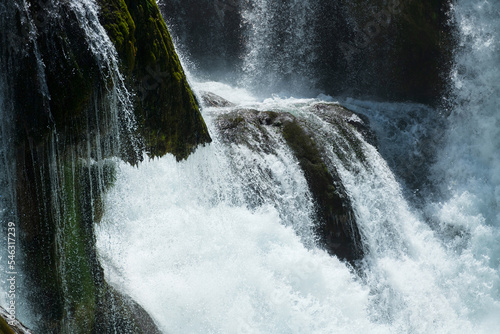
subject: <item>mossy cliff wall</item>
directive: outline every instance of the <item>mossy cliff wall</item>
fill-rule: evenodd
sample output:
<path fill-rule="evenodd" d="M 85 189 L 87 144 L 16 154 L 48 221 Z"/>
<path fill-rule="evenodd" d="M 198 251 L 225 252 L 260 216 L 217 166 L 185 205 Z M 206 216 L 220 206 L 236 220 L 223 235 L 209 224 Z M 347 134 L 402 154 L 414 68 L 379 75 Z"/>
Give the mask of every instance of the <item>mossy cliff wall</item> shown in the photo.
<path fill-rule="evenodd" d="M 123 71 L 129 74 L 129 80 L 137 90 L 137 95 L 135 99 L 135 106 L 140 132 L 143 136 L 146 144 L 146 150 L 153 156 L 161 156 L 168 152 L 174 154 L 178 159 L 184 159 L 191 153 L 198 144 L 211 142 L 208 131 L 199 111 L 197 102 L 188 84 L 172 42 L 170 34 L 154 0 L 97 0 L 101 7 L 101 21 L 115 45 L 122 60 Z"/>
<path fill-rule="evenodd" d="M 154 1 L 102 2 L 101 16 L 120 56 L 121 75 L 108 61 L 114 57 L 113 45 L 105 40 L 105 35 L 90 36 L 88 28 L 99 34 L 99 21 L 92 15 L 92 8 L 83 9 L 71 1 L 30 0 L 25 3 L 19 0 L 6 4 L 5 28 L 8 44 L 0 60 L 0 70 L 8 71 L 9 101 L 15 122 L 13 126 L 15 135 L 11 142 L 15 158 L 16 176 L 12 183 L 15 189 L 19 240 L 18 259 L 27 279 L 23 295 L 37 320 L 35 329 L 41 333 L 158 333 L 155 323 L 139 305 L 116 291 L 105 282 L 95 247 L 94 225 L 102 215 L 102 196 L 114 179 L 112 157 L 118 157 L 135 164 L 146 150 L 152 157 L 172 153 L 179 160 L 185 158 L 199 145 L 211 140 L 174 49 L 170 36 Z M 99 53 L 89 45 L 89 38 L 99 38 L 101 48 L 111 46 L 109 52 Z M 127 110 L 136 112 L 137 128 L 125 114 Z M 129 95 L 120 86 L 122 79 L 133 94 Z"/>

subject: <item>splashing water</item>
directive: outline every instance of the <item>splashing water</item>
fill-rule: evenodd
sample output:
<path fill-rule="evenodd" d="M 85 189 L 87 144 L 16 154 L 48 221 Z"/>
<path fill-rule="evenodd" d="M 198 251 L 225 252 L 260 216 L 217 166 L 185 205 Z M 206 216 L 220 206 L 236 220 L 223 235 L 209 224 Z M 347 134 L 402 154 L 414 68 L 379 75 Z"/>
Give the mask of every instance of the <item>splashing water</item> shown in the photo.
<path fill-rule="evenodd" d="M 314 35 L 314 21 L 316 4 L 315 0 L 280 2 L 261 0 L 253 0 L 242 12 L 242 16 L 249 28 L 249 39 L 247 43 L 247 53 L 244 58 L 243 70 L 244 74 L 241 83 L 244 87 L 261 95 L 271 92 L 284 95 L 297 94 L 304 96 L 311 95 L 314 90 L 315 82 L 311 72 L 311 66 L 316 58 L 313 45 Z"/>
<path fill-rule="evenodd" d="M 313 207 L 305 179 L 288 149 L 282 142 L 276 155 L 256 152 L 242 146 L 230 145 L 225 147 L 216 137 L 213 145 L 199 150 L 185 162 L 177 163 L 172 156 L 144 163 L 137 169 L 121 164 L 121 175 L 115 187 L 108 196 L 108 210 L 102 224 L 97 227 L 98 245 L 107 277 L 111 282 L 124 290 L 146 307 L 165 332 L 220 333 L 321 333 L 342 330 L 368 329 L 373 327 L 365 311 L 369 301 L 369 290 L 360 284 L 347 266 L 310 244 Z M 257 206 L 253 200 L 259 193 L 264 197 Z M 249 182 L 256 191 L 249 195 Z M 295 104 L 283 101 L 290 108 Z M 270 171 L 270 175 L 256 171 Z M 210 125 L 210 116 L 205 116 Z"/>
<path fill-rule="evenodd" d="M 403 196 L 401 187 L 378 151 L 360 137 L 364 159 L 353 156 L 341 159 L 332 149 L 326 151 L 326 162 L 336 167 L 352 200 L 367 254 L 356 275 L 349 266 L 304 242 L 304 229 L 297 225 L 313 226 L 310 198 L 302 173 L 293 162 L 286 146 L 281 146 L 277 155 L 258 153 L 240 146 L 222 144 L 210 119 L 212 114 L 222 112 L 206 108 L 205 115 L 215 139 L 213 146 L 200 149 L 186 161 L 176 165 L 172 156 L 144 163 L 137 169 L 123 165 L 116 185 L 107 198 L 108 210 L 102 224 L 97 228 L 98 246 L 107 277 L 113 284 L 131 295 L 149 311 L 166 333 L 344 333 L 491 333 L 499 324 L 497 317 L 499 297 L 493 285 L 499 274 L 472 257 L 461 254 L 426 223 L 421 214 L 412 209 Z M 292 113 L 315 129 L 315 140 L 324 148 L 341 139 L 338 129 L 308 110 L 318 99 L 268 99 L 260 102 L 235 89 L 232 100 L 259 110 L 284 110 Z M 251 179 L 256 193 L 265 193 L 270 186 L 281 192 L 283 201 L 265 200 L 258 206 L 248 204 L 248 185 L 244 180 Z M 228 86 L 206 82 L 202 87 L 229 98 L 231 94 Z M 269 180 L 251 172 L 268 168 L 273 172 Z M 304 213 L 294 221 L 290 213 Z"/>
<path fill-rule="evenodd" d="M 272 202 L 250 210 L 244 203 L 228 204 L 227 200 L 212 201 L 208 206 L 201 205 L 215 192 L 232 193 L 239 185 L 235 182 L 221 182 L 220 177 L 241 173 L 229 168 L 231 160 L 252 153 L 239 148 L 228 157 L 217 141 L 209 148 L 201 149 L 184 163 L 176 164 L 169 157 L 143 165 L 137 170 L 124 166 L 115 191 L 108 197 L 109 209 L 105 223 L 99 227 L 99 246 L 108 277 L 142 303 L 167 332 L 260 333 L 495 333 L 500 327 L 500 261 L 498 201 L 499 192 L 498 75 L 498 8 L 487 2 L 458 1 L 452 12 L 459 27 L 463 51 L 458 54 L 452 80 L 455 85 L 456 106 L 448 119 L 443 148 L 434 154 L 435 165 L 425 162 L 426 169 L 432 173 L 429 178 L 442 193 L 442 203 L 430 203 L 419 213 L 403 198 L 403 190 L 379 152 L 360 138 L 366 160 L 352 159 L 347 165 L 331 150 L 326 152 L 327 163 L 336 167 L 352 200 L 367 254 L 357 276 L 348 267 L 315 248 L 305 248 L 296 230 L 287 227 L 286 218 Z M 407 148 L 415 154 L 404 153 L 412 162 L 423 150 L 415 144 L 423 138 L 435 138 L 440 126 L 432 127 L 433 113 L 414 105 L 369 103 L 350 100 L 348 104 L 359 111 L 367 111 L 380 137 L 381 152 L 394 161 Z M 260 103 L 240 90 L 232 92 L 227 86 L 205 84 L 204 90 L 211 90 L 230 100 L 262 110 L 286 110 L 314 125 L 316 141 L 325 146 L 338 139 L 335 128 L 319 117 L 305 111 L 312 100 L 283 99 L 273 98 Z M 406 114 L 416 111 L 420 123 L 406 118 L 387 116 L 387 109 Z M 395 119 L 404 121 L 406 125 L 400 134 L 390 123 Z M 400 147 L 383 135 L 392 131 Z M 143 191 L 146 179 L 154 190 Z M 256 159 L 258 165 L 268 163 L 262 156 Z M 433 149 L 442 142 L 432 142 Z M 157 203 L 151 211 L 149 202 Z M 126 198 L 132 199 L 125 204 L 120 204 Z M 304 178 L 296 171 L 295 177 Z"/>
<path fill-rule="evenodd" d="M 90 52 L 99 68 L 104 83 L 102 87 L 96 87 L 94 96 L 86 115 L 82 131 L 82 142 L 80 147 L 71 147 L 71 153 L 52 122 L 45 140 L 36 148 L 30 147 L 32 161 L 36 166 L 42 184 L 32 185 L 36 189 L 50 189 L 52 197 L 45 200 L 46 210 L 50 210 L 57 227 L 54 245 L 61 277 L 68 277 L 65 273 L 74 270 L 67 260 L 72 254 L 67 253 L 68 227 L 71 217 L 61 214 L 64 200 L 72 201 L 59 194 L 68 194 L 66 187 L 71 187 L 73 195 L 75 171 L 80 163 L 87 164 L 89 175 L 92 163 L 99 170 L 96 189 L 102 192 L 104 181 L 103 160 L 111 155 L 120 155 L 122 142 L 129 138 L 132 151 L 139 151 L 139 142 L 131 136 L 135 131 L 135 124 L 130 93 L 127 89 L 120 68 L 117 52 L 98 18 L 98 5 L 92 0 L 77 0 L 66 2 L 50 0 L 44 2 L 42 9 L 26 1 L 16 1 L 0 5 L 0 27 L 7 27 L 0 34 L 1 46 L 8 46 L 0 50 L 0 185 L 0 216 L 3 228 L 7 226 L 6 221 L 18 221 L 24 218 L 16 216 L 16 178 L 21 172 L 16 165 L 23 166 L 18 157 L 23 153 L 17 145 L 24 140 L 24 131 L 15 118 L 19 111 L 13 111 L 16 107 L 12 90 L 15 79 L 19 78 L 19 68 L 28 62 L 23 58 L 30 52 L 34 54 L 37 83 L 33 86 L 42 97 L 44 106 L 49 118 L 53 121 L 50 111 L 50 95 L 47 84 L 46 67 L 41 50 L 43 43 L 52 43 L 51 33 L 65 29 L 63 12 L 76 19 L 76 25 L 80 28 Z M 28 298 L 33 289 L 24 280 L 23 269 L 25 257 L 21 250 L 21 239 L 17 230 L 16 269 L 19 273 L 16 279 L 16 317 L 35 330 L 42 323 L 30 308 Z M 74 310 L 70 309 L 68 300 L 63 300 L 66 318 L 62 331 L 74 333 Z M 6 246 L 0 251 L 2 272 L 0 278 L 4 287 L 7 261 L 5 256 Z M 76 288 L 64 278 L 58 283 L 66 296 Z M 63 176 L 68 166 L 74 180 L 67 185 Z M 60 35 L 70 38 L 79 32 L 62 31 Z M 2 233 L 2 245 L 7 245 L 7 233 Z M 7 306 L 4 293 L 1 294 L 0 305 Z M 41 157 L 36 157 L 39 151 L 44 150 Z M 65 53 L 54 57 L 66 57 Z M 9 28 L 20 24 L 18 29 Z M 96 194 L 90 193 L 89 197 L 94 198 Z M 45 221 L 41 221 L 39 226 L 44 226 Z"/>
<path fill-rule="evenodd" d="M 459 29 L 460 43 L 455 66 L 452 75 L 454 87 L 455 108 L 450 116 L 444 146 L 439 152 L 440 159 L 435 167 L 434 181 L 440 184 L 444 195 L 442 202 L 430 205 L 429 214 L 438 223 L 443 234 L 459 252 L 460 257 L 469 261 L 470 266 L 465 268 L 463 274 L 476 281 L 478 287 L 468 293 L 476 300 L 476 308 L 472 307 L 472 312 L 487 319 L 490 310 L 496 310 L 497 317 L 488 320 L 492 322 L 497 321 L 500 308 L 498 301 L 500 294 L 500 215 L 500 116 L 498 112 L 500 105 L 500 71 L 497 66 L 500 62 L 499 50 L 500 42 L 500 9 L 496 3 L 487 1 L 458 1 L 453 9 L 454 18 Z"/>
<path fill-rule="evenodd" d="M 392 171 L 405 164 L 397 156 L 405 150 L 410 164 L 416 160 L 423 149 L 416 143 L 436 132 L 429 109 L 410 104 L 388 104 L 347 100 L 349 106 L 370 116 L 380 137 L 381 153 L 353 131 L 360 146 L 347 149 L 341 157 L 331 144 L 343 140 L 338 128 L 308 109 L 320 99 L 271 98 L 261 101 L 246 91 L 215 83 L 194 84 L 197 88 L 214 92 L 242 106 L 263 110 L 279 110 L 291 113 L 314 129 L 314 139 L 323 149 L 326 163 L 337 170 L 352 202 L 364 244 L 366 257 L 356 270 L 316 247 L 312 231 L 314 226 L 314 205 L 304 176 L 281 135 L 271 130 L 267 133 L 274 147 L 271 153 L 239 145 L 222 143 L 212 118 L 221 111 L 207 108 L 203 112 L 215 140 L 211 146 L 198 149 L 188 160 L 178 163 L 170 156 L 141 163 L 137 169 L 119 161 L 118 180 L 106 198 L 106 211 L 102 222 L 96 228 L 98 249 L 107 280 L 120 290 L 129 294 L 150 313 L 165 333 L 493 333 L 500 328 L 500 213 L 500 132 L 499 7 L 488 1 L 459 0 L 454 4 L 452 13 L 459 29 L 459 49 L 452 75 L 454 107 L 447 121 L 443 145 L 433 156 L 435 165 L 425 162 L 425 171 L 415 177 L 429 178 L 439 190 L 440 202 L 429 199 L 423 210 L 413 208 L 403 195 L 405 190 Z M 301 89 L 305 86 L 293 78 L 294 69 L 303 74 L 288 57 L 295 45 L 288 39 L 294 32 L 287 31 L 283 36 L 273 35 L 272 20 L 276 12 L 268 1 L 253 1 L 253 6 L 244 13 L 246 21 L 261 20 L 250 37 L 254 46 L 245 61 L 248 82 L 270 88 L 283 87 L 275 75 L 279 73 Z M 70 2 L 94 55 L 114 82 L 109 98 L 115 111 L 131 121 L 129 131 L 133 130 L 129 99 L 111 43 L 98 22 L 96 7 L 93 1 L 81 0 Z M 12 155 L 7 138 L 11 137 L 8 118 L 9 105 L 3 62 L 0 71 L 0 123 L 1 211 L 5 206 L 4 196 L 14 196 L 3 189 L 13 175 L 8 162 Z M 264 45 L 278 40 L 292 49 L 283 51 L 274 63 Z M 386 116 L 400 112 L 406 114 L 420 109 L 407 127 L 393 127 L 392 122 L 409 119 Z M 302 32 L 298 42 L 307 40 L 308 33 L 306 15 L 294 18 L 296 30 Z M 292 13 L 310 11 L 313 1 L 291 1 Z M 383 136 L 387 129 L 394 132 L 394 139 Z M 117 113 L 112 124 L 119 123 Z"/>

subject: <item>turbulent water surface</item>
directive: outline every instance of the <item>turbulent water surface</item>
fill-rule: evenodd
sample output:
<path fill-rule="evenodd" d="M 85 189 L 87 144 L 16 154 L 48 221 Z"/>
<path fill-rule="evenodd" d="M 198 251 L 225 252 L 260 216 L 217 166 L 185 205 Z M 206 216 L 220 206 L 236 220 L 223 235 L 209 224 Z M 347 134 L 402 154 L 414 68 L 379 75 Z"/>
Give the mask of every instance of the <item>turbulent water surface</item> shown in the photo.
<path fill-rule="evenodd" d="M 135 168 L 121 164 L 117 184 L 107 197 L 107 210 L 104 221 L 98 228 L 98 244 L 107 276 L 114 285 L 129 293 L 149 311 L 166 333 L 492 333 L 500 329 L 500 260 L 498 203 L 500 199 L 498 89 L 498 9 L 488 2 L 458 1 L 453 10 L 463 45 L 457 52 L 455 70 L 450 78 L 454 85 L 451 115 L 445 120 L 446 113 L 420 105 L 379 103 L 343 99 L 342 103 L 368 116 L 379 139 L 380 150 L 365 142 L 362 148 L 367 158 L 363 163 L 352 158 L 350 164 L 343 164 L 333 151 L 326 154 L 325 160 L 337 168 L 353 204 L 365 245 L 366 257 L 357 271 L 311 244 L 313 206 L 304 177 L 285 144 L 279 147 L 277 154 L 259 153 L 238 145 L 224 145 L 219 139 L 211 118 L 217 110 L 205 108 L 205 116 L 215 139 L 210 147 L 201 148 L 186 161 L 178 163 L 171 157 L 146 162 Z M 316 125 L 316 142 L 335 140 L 335 129 L 304 110 L 319 99 L 272 98 L 258 101 L 247 91 L 215 83 L 195 84 L 198 89 L 212 91 L 234 102 L 257 109 L 287 111 Z M 254 191 L 266 194 L 260 204 L 250 203 L 249 184 Z M 262 53 L 258 47 L 246 58 L 254 67 Z M 269 3 L 261 1 L 253 12 L 246 13 L 248 19 Z M 266 29 L 261 23 L 255 29 Z M 418 206 L 411 202 L 420 198 Z M 258 170 L 270 170 L 264 175 Z"/>
<path fill-rule="evenodd" d="M 362 238 L 365 256 L 355 269 L 315 245 L 315 205 L 302 169 L 281 134 L 270 129 L 268 134 L 274 150 L 267 150 L 252 136 L 252 147 L 226 143 L 218 132 L 216 116 L 228 109 L 202 108 L 214 143 L 200 148 L 186 160 L 178 163 L 172 155 L 145 161 L 134 167 L 118 160 L 117 181 L 106 195 L 103 221 L 95 226 L 98 252 L 107 280 L 117 289 L 128 294 L 149 312 L 164 333 L 497 333 L 500 327 L 500 68 L 500 8 L 492 1 L 455 0 L 451 14 L 458 28 L 455 62 L 450 78 L 453 87 L 447 102 L 448 110 L 417 104 L 364 101 L 320 95 L 316 98 L 297 97 L 311 95 L 311 78 L 307 76 L 307 64 L 315 58 L 307 39 L 311 39 L 307 17 L 315 1 L 292 1 L 282 8 L 271 1 L 255 0 L 240 13 L 251 29 L 240 78 L 232 85 L 191 80 L 196 92 L 210 91 L 246 108 L 289 112 L 315 129 L 313 140 L 326 149 L 323 157 L 329 168 L 337 170 L 351 201 Z M 93 0 L 72 1 L 72 8 L 94 56 L 114 83 L 114 92 L 109 92 L 114 124 L 119 117 L 126 119 L 129 133 L 134 131 L 129 93 L 125 87 L 113 49 L 97 19 L 97 8 Z M 377 138 L 378 148 L 358 137 L 364 160 L 349 151 L 342 158 L 329 145 L 342 139 L 336 128 L 307 110 L 318 101 L 338 102 L 369 118 Z M 15 214 L 4 210 L 15 196 L 6 190 L 13 181 L 12 150 L 8 140 L 13 132 L 5 70 L 0 73 L 0 168 L 0 219 Z M 272 22 L 279 13 L 285 7 L 290 30 L 276 34 Z M 267 45 L 282 42 L 271 51 Z M 21 319 L 31 325 L 37 319 Z M 270 87 L 264 92 L 254 87 Z"/>

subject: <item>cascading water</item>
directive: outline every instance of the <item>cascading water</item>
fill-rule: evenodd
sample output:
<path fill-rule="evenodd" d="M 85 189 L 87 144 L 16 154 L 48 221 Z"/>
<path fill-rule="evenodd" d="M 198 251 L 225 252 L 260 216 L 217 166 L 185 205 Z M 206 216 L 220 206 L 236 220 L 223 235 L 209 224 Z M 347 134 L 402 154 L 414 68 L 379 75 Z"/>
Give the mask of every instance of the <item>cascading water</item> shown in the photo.
<path fill-rule="evenodd" d="M 305 121 L 315 129 L 315 139 L 325 149 L 328 162 L 337 168 L 353 202 L 366 250 L 359 278 L 348 267 L 315 247 L 303 247 L 304 230 L 291 223 L 293 229 L 285 227 L 295 218 L 290 213 L 305 212 L 298 220 L 311 227 L 311 204 L 302 174 L 286 156 L 290 154 L 279 140 L 279 154 L 259 154 L 247 148 L 233 145 L 226 147 L 217 139 L 210 148 L 200 149 L 185 162 L 177 165 L 172 157 L 150 162 L 137 169 L 122 165 L 118 183 L 108 198 L 109 211 L 98 231 L 98 244 L 108 279 L 143 304 L 166 332 L 265 333 L 323 333 L 352 331 L 362 333 L 429 333 L 488 333 L 499 324 L 494 321 L 498 296 L 490 295 L 492 309 L 483 309 L 480 301 L 489 293 L 487 283 L 495 274 L 478 263 L 456 255 L 406 202 L 400 187 L 386 163 L 375 148 L 360 138 L 364 158 L 339 156 L 330 145 L 343 139 L 338 130 L 319 116 L 306 110 L 318 100 L 273 99 L 251 104 L 247 100 L 246 106 L 266 110 L 286 110 Z M 270 183 L 280 194 L 282 201 L 276 201 L 269 192 Z M 206 109 L 206 118 L 220 111 Z M 259 171 L 273 171 L 268 176 Z M 356 152 L 353 146 L 345 152 Z"/>
<path fill-rule="evenodd" d="M 277 133 L 271 144 L 275 153 L 256 152 L 244 146 L 222 144 L 216 135 L 212 147 L 200 149 L 185 162 L 177 163 L 170 157 L 145 163 L 137 169 L 123 165 L 116 185 L 108 197 L 108 210 L 98 230 L 98 246 L 108 280 L 141 302 L 165 332 L 222 333 L 318 333 L 372 327 L 364 310 L 368 303 L 370 291 L 358 283 L 348 267 L 315 246 L 311 235 L 313 207 L 305 179 L 292 155 Z M 282 106 L 293 112 L 295 103 L 284 100 Z M 220 111 L 205 109 L 208 120 Z"/>
<path fill-rule="evenodd" d="M 477 282 L 477 288 L 468 292 L 469 297 L 477 298 L 477 307 L 470 310 L 477 316 L 493 322 L 494 318 L 489 318 L 482 313 L 491 308 L 499 314 L 500 278 L 500 246 L 498 242 L 500 235 L 500 160 L 498 152 L 500 152 L 500 116 L 498 112 L 500 105 L 500 71 L 498 70 L 500 41 L 499 25 L 500 19 L 500 10 L 495 2 L 458 1 L 453 10 L 460 36 L 456 62 L 452 75 L 454 90 L 455 107 L 450 115 L 444 145 L 438 152 L 440 158 L 434 169 L 434 180 L 441 185 L 441 190 L 444 195 L 442 201 L 430 206 L 429 214 L 439 225 L 445 238 L 467 264 L 464 268 L 464 275 Z"/>
<path fill-rule="evenodd" d="M 248 89 L 260 94 L 272 92 L 286 94 L 299 94 L 303 96 L 309 95 L 315 90 L 315 83 L 311 67 L 315 60 L 314 45 L 314 21 L 316 5 L 315 0 L 282 2 L 262 0 L 255 0 L 250 2 L 242 12 L 242 16 L 249 29 L 248 36 L 248 41 L 246 45 L 247 53 L 244 58 L 243 69 L 244 73 L 241 84 Z"/>
<path fill-rule="evenodd" d="M 311 128 L 329 166 L 337 170 L 352 201 L 366 254 L 356 273 L 312 244 L 303 247 L 313 222 L 312 202 L 303 177 L 277 133 L 275 145 L 278 149 L 272 154 L 257 153 L 243 146 L 223 144 L 212 121 L 208 121 L 216 139 L 210 147 L 200 149 L 186 161 L 177 165 L 171 157 L 145 163 L 136 169 L 121 164 L 117 185 L 107 198 L 108 209 L 103 224 L 98 227 L 98 245 L 107 276 L 116 285 L 141 302 L 166 332 L 261 333 L 493 333 L 499 328 L 500 298 L 499 289 L 498 202 L 497 116 L 498 94 L 497 72 L 488 70 L 499 64 L 496 27 L 499 12 L 491 4 L 460 1 L 454 5 L 453 14 L 458 24 L 464 51 L 458 54 L 454 75 L 456 107 L 449 118 L 443 149 L 429 154 L 441 143 L 438 128 L 445 121 L 425 106 L 408 104 L 388 104 L 349 100 L 342 102 L 374 119 L 380 137 L 389 129 L 404 147 L 397 147 L 390 139 L 380 138 L 381 150 L 392 166 L 411 187 L 418 185 L 418 178 L 434 180 L 433 188 L 423 187 L 424 191 L 435 191 L 442 184 L 443 203 L 413 207 L 403 195 L 405 191 L 375 147 L 356 134 L 358 144 L 340 152 L 332 148 L 332 143 L 343 140 L 338 128 L 309 108 L 320 100 L 270 99 L 259 102 L 243 91 L 215 83 L 198 85 L 201 89 L 212 91 L 245 108 L 290 112 Z M 412 150 L 404 155 L 408 159 L 420 161 L 423 171 L 406 167 L 398 155 L 406 148 Z M 382 116 L 385 109 L 412 114 L 409 118 Z M 259 57 L 258 52 L 249 55 L 248 64 L 258 71 Z M 205 115 L 209 120 L 220 111 L 205 108 Z M 253 10 L 262 10 L 267 3 L 261 2 Z M 295 212 L 302 212 L 298 220 L 289 215 Z M 428 147 L 421 147 L 422 139 L 429 143 Z M 399 123 L 393 127 L 388 123 L 394 120 Z M 422 156 L 437 160 L 426 161 Z"/>
<path fill-rule="evenodd" d="M 132 95 L 127 88 L 125 84 L 125 80 L 121 72 L 117 53 L 104 28 L 99 21 L 97 4 L 93 0 L 71 1 L 72 7 L 78 19 L 80 26 L 85 32 L 85 37 L 96 60 L 99 65 L 103 77 L 109 78 L 111 82 L 106 88 L 106 93 L 104 106 L 110 108 L 111 113 L 104 113 L 104 115 L 109 115 L 109 119 L 100 120 L 96 115 L 96 128 L 100 125 L 104 124 L 114 132 L 107 137 L 111 138 L 111 142 L 106 145 L 115 154 L 124 149 L 119 146 L 125 142 L 131 146 L 128 150 L 136 154 L 140 151 L 141 145 L 138 139 L 134 136 L 137 127 L 133 110 Z M 104 156 L 97 145 L 98 155 L 94 158 L 100 161 Z M 96 141 L 99 142 L 99 134 Z"/>
<path fill-rule="evenodd" d="M 387 103 L 342 99 L 341 103 L 368 117 L 378 138 L 379 149 L 353 129 L 332 121 L 319 106 L 334 99 L 324 96 L 315 99 L 273 98 L 259 100 L 246 90 L 211 82 L 193 84 L 198 91 L 211 91 L 235 103 L 236 107 L 203 108 L 214 142 L 209 146 L 200 148 L 185 161 L 178 162 L 171 156 L 139 163 L 138 169 L 118 160 L 117 182 L 106 196 L 103 221 L 95 226 L 99 256 L 107 281 L 142 305 L 165 333 L 495 333 L 500 327 L 500 225 L 499 120 L 500 73 L 498 63 L 500 9 L 487 1 L 457 0 L 451 10 L 458 29 L 459 46 L 452 75 L 451 114 L 447 119 L 430 107 L 407 103 Z M 92 190 L 104 188 L 104 158 L 122 153 L 120 139 L 135 132 L 130 94 L 125 86 L 114 47 L 99 22 L 95 3 L 90 0 L 73 0 L 68 3 L 102 76 L 110 80 L 89 112 L 85 143 L 66 160 L 55 130 L 43 147 L 49 157 L 40 160 L 55 168 L 40 169 L 52 193 L 66 194 L 49 203 L 57 224 L 56 244 L 60 277 L 72 278 L 61 283 L 64 296 L 71 296 L 87 278 L 83 275 L 71 276 L 74 254 L 85 259 L 78 249 L 70 249 L 76 218 L 62 216 L 73 209 L 66 205 L 76 198 L 75 172 L 82 164 L 90 182 L 91 212 L 99 211 Z M 309 17 L 318 10 L 316 1 L 281 3 L 259 0 L 246 2 L 241 14 L 250 29 L 241 83 L 254 92 L 309 95 L 313 80 L 308 70 L 315 57 L 311 42 L 314 32 Z M 282 133 L 272 126 L 262 129 L 249 125 L 241 144 L 228 142 L 218 122 L 222 115 L 243 110 L 288 112 L 304 126 L 317 144 L 327 168 L 337 172 L 349 197 L 360 233 L 364 257 L 353 265 L 338 260 L 319 247 L 315 233 L 317 208 L 305 174 Z M 15 216 L 15 176 L 11 95 L 8 86 L 11 57 L 5 48 L 0 51 L 0 220 Z M 51 97 L 46 87 L 45 68 L 37 42 L 39 28 L 24 0 L 19 8 L 36 63 L 38 86 L 46 103 Z M 75 319 L 83 310 L 73 310 L 71 297 L 64 300 L 65 319 L 61 330 L 70 333 L 82 330 Z M 10 25 L 11 7 L 0 3 L 0 28 Z M 28 320 L 22 311 L 19 317 L 36 329 L 36 316 Z M 141 143 L 131 140 L 131 151 L 137 152 Z M 62 20 L 55 10 L 49 23 Z M 97 181 L 92 177 L 92 166 L 97 166 Z M 1 33 L 0 42 L 7 46 L 6 34 Z M 5 249 L 1 249 L 0 259 L 5 266 Z M 407 195 L 421 189 L 418 198 Z M 62 4 L 54 0 L 47 9 Z M 439 133 L 446 122 L 444 139 Z M 7 305 L 2 295 L 0 305 Z"/>

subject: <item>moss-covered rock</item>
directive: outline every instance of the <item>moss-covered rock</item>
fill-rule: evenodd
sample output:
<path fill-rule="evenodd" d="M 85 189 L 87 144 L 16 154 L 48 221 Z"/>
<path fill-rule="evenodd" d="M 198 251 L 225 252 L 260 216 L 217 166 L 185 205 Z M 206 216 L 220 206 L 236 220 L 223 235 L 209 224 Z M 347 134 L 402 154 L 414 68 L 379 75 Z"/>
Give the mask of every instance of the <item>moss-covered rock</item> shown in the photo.
<path fill-rule="evenodd" d="M 19 45 L 13 44 L 6 61 L 2 58 L 2 70 L 9 70 L 8 83 L 13 93 L 12 108 L 15 112 L 15 188 L 19 233 L 19 255 L 29 289 L 25 296 L 35 316 L 40 319 L 37 330 L 42 333 L 158 333 L 155 323 L 140 306 L 112 289 L 105 281 L 95 247 L 94 224 L 101 219 L 103 212 L 102 196 L 114 179 L 114 167 L 107 158 L 118 156 L 134 164 L 141 153 L 129 144 L 135 132 L 122 130 L 127 126 L 123 121 L 119 103 L 111 106 L 109 101 L 115 99 L 112 75 L 112 69 L 88 46 L 88 36 L 70 2 L 30 1 L 28 6 L 13 3 L 9 13 L 12 24 L 10 32 Z M 170 151 L 179 159 L 187 157 L 197 145 L 210 140 L 193 95 L 190 90 L 164 23 L 154 1 L 105 2 L 107 28 L 122 58 L 122 64 L 130 84 L 139 89 L 149 76 L 154 79 L 156 65 L 160 70 L 161 82 L 143 98 L 136 96 L 140 130 L 148 145 L 151 155 L 158 156 Z M 138 34 L 135 23 L 142 29 Z M 31 36 L 36 28 L 36 39 Z"/>
<path fill-rule="evenodd" d="M 9 312 L 0 306 L 0 334 L 33 334 L 33 332 L 26 327 L 19 321 L 16 319 L 11 319 Z"/>
<path fill-rule="evenodd" d="M 122 333 L 159 333 L 154 322 L 141 307 L 129 298 L 113 290 L 105 281 L 96 250 L 94 227 L 102 215 L 102 197 L 105 191 L 114 181 L 114 160 L 90 163 L 78 158 L 73 148 L 59 155 L 54 155 L 49 146 L 40 146 L 33 150 L 26 148 L 27 156 L 23 156 L 24 165 L 18 165 L 18 179 L 17 186 L 19 210 L 23 215 L 18 226 L 23 233 L 22 246 L 26 264 L 30 268 L 25 272 L 31 288 L 26 297 L 34 309 L 35 314 L 44 320 L 38 323 L 37 331 L 45 333 L 111 333 L 116 331 Z"/>
<path fill-rule="evenodd" d="M 111 39 L 115 44 L 122 60 L 124 71 L 130 74 L 129 81 L 136 91 L 135 106 L 136 114 L 139 124 L 139 130 L 145 141 L 146 149 L 151 157 L 161 156 L 167 153 L 172 153 L 179 160 L 184 159 L 200 144 L 210 143 L 211 139 L 206 126 L 199 110 L 198 104 L 190 88 L 173 45 L 170 34 L 154 0 L 100 0 L 101 12 L 101 20 Z"/>
<path fill-rule="evenodd" d="M 264 111 L 236 108 L 231 111 L 218 114 L 216 121 L 221 139 L 224 143 L 244 145 L 254 150 L 262 150 L 267 154 L 276 154 L 274 144 L 268 133 L 270 127 L 281 133 L 286 143 L 290 148 L 302 169 L 315 203 L 316 219 L 316 233 L 322 246 L 332 254 L 342 259 L 352 262 L 359 259 L 363 256 L 360 234 L 356 224 L 350 201 L 336 171 L 328 168 L 323 159 L 322 154 L 308 129 L 308 125 L 287 112 Z"/>
<path fill-rule="evenodd" d="M 283 133 L 285 140 L 296 156 L 307 180 L 311 192 L 316 202 L 319 223 L 317 227 L 317 233 L 328 250 L 342 259 L 353 261 L 362 257 L 361 238 L 355 220 L 350 201 L 336 172 L 328 169 L 322 158 L 317 146 L 312 137 L 298 121 L 288 122 L 283 125 Z"/>

